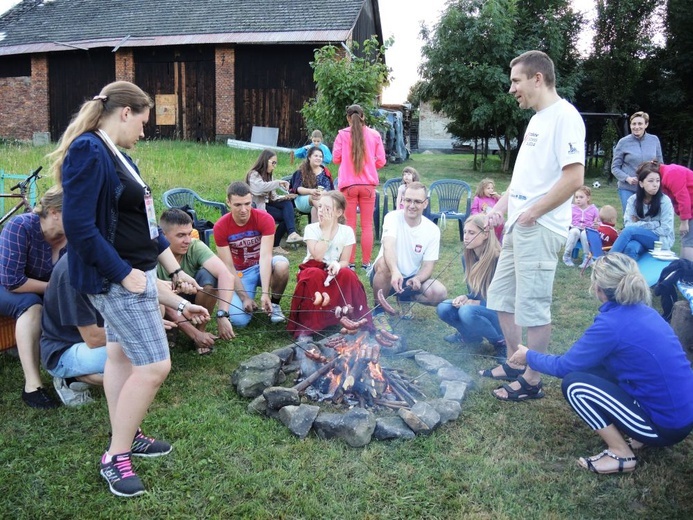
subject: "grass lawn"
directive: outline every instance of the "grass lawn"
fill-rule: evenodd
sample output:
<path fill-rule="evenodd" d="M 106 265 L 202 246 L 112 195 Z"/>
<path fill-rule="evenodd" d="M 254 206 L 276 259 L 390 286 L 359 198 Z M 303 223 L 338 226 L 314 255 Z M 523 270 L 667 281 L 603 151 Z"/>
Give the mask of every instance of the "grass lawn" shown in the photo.
<path fill-rule="evenodd" d="M 374 442 L 362 449 L 352 449 L 337 441 L 322 441 L 313 435 L 299 441 L 280 422 L 248 413 L 247 401 L 230 388 L 230 374 L 249 356 L 287 344 L 290 336 L 259 315 L 232 342 L 219 342 L 213 356 L 199 357 L 184 341 L 172 351 L 172 370 L 143 423 L 144 430 L 174 443 L 173 454 L 156 460 L 134 460 L 149 493 L 132 501 L 112 496 L 98 472 L 99 458 L 108 443 L 107 405 L 101 391 L 94 391 L 96 402 L 86 407 L 41 411 L 28 408 L 19 400 L 24 378 L 17 358 L 0 354 L 0 518 L 241 518 L 276 519 L 551 518 L 691 518 L 693 514 L 693 438 L 672 448 L 645 450 L 635 473 L 621 476 L 596 476 L 578 468 L 576 458 L 601 452 L 603 443 L 570 411 L 561 394 L 559 380 L 545 377 L 546 399 L 516 404 L 499 402 L 489 394 L 498 383 L 482 379 L 463 405 L 462 417 L 427 436 L 408 441 Z M 194 188 L 202 197 L 222 201 L 229 182 L 242 179 L 258 153 L 235 151 L 223 146 L 165 142 L 142 142 L 132 153 L 159 202 L 162 191 L 179 186 Z M 592 321 L 599 305 L 587 292 L 589 279 L 560 263 L 554 287 L 552 353 L 566 351 Z M 410 348 L 427 349 L 471 373 L 492 366 L 491 348 L 459 349 L 441 340 L 450 330 L 436 317 L 434 309 L 416 305 L 412 322 L 401 322 L 396 332 L 406 335 Z M 500 191 L 507 187 L 510 177 L 493 170 L 499 164 L 493 157 L 485 163 L 486 173 L 473 172 L 471 156 L 415 154 L 408 163 L 419 170 L 426 184 L 440 178 L 462 178 L 475 187 L 482 177 L 492 176 Z M 464 292 L 459 258 L 461 251 L 456 222 L 449 222 L 443 233 L 442 255 L 435 272 L 453 297 Z M 43 156 L 51 149 L 0 144 L 0 168 L 12 173 L 27 172 L 39 165 L 49 166 Z M 609 186 L 605 186 L 593 194 L 593 203 L 619 206 L 615 183 Z M 280 156 L 277 177 L 294 172 L 287 156 Z M 383 168 L 381 180 L 400 176 L 403 164 Z M 289 254 L 294 270 L 305 255 L 301 247 Z M 286 294 L 293 293 L 293 275 Z M 41 180 L 42 193 L 50 182 Z M 288 296 L 281 305 L 288 310 Z"/>

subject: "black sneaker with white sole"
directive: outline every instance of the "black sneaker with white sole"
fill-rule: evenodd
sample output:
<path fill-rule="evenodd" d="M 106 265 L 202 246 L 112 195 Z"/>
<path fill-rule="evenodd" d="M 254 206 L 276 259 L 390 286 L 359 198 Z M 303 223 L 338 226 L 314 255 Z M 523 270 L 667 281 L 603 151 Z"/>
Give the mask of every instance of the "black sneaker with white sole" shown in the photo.
<path fill-rule="evenodd" d="M 35 391 L 31 392 L 22 391 L 22 399 L 27 406 L 39 409 L 51 409 L 59 407 L 60 403 L 51 396 L 45 388 L 39 386 Z"/>
<path fill-rule="evenodd" d="M 172 451 L 172 445 L 164 441 L 145 436 L 139 428 L 133 442 L 131 448 L 131 452 L 133 456 L 144 457 L 156 457 L 168 454 Z"/>
<path fill-rule="evenodd" d="M 130 453 L 116 454 L 108 460 L 106 453 L 102 458 L 100 466 L 100 473 L 107 482 L 112 493 L 121 497 L 133 497 L 145 493 L 145 489 L 140 479 L 135 473 L 132 466 Z"/>

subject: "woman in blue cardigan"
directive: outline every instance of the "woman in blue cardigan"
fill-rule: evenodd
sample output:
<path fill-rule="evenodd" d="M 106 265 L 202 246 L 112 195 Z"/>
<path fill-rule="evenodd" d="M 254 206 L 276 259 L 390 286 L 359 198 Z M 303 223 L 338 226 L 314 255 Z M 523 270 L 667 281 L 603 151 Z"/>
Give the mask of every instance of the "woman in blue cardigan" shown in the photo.
<path fill-rule="evenodd" d="M 650 291 L 634 260 L 624 254 L 610 253 L 595 261 L 590 289 L 602 304 L 594 323 L 576 343 L 563 355 L 542 354 L 520 346 L 508 363 L 519 365 L 527 365 L 534 370 L 563 379 L 562 389 L 569 406 L 607 443 L 607 449 L 592 457 L 580 457 L 577 462 L 581 467 L 600 474 L 634 471 L 638 460 L 633 451 L 646 446 L 669 446 L 682 441 L 693 429 L 693 371 L 677 337 L 667 323 L 650 306 Z"/>

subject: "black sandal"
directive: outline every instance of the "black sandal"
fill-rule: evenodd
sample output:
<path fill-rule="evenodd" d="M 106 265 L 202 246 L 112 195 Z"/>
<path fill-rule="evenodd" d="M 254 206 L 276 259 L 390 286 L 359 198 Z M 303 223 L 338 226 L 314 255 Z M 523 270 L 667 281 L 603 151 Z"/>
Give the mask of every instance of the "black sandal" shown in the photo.
<path fill-rule="evenodd" d="M 502 401 L 510 401 L 517 402 L 532 399 L 539 399 L 545 397 L 545 394 L 542 389 L 542 384 L 541 380 L 537 385 L 531 385 L 526 381 L 522 375 L 519 375 L 516 380 L 520 384 L 520 388 L 516 390 L 511 388 L 509 384 L 505 384 L 498 388 L 499 389 L 503 388 L 507 393 L 507 397 L 499 397 L 494 390 L 493 396 Z"/>
<path fill-rule="evenodd" d="M 587 469 L 595 473 L 600 474 L 627 473 L 634 471 L 637 465 L 638 456 L 626 457 L 620 457 L 607 449 L 599 454 L 591 457 L 582 457 L 578 459 L 578 463 L 582 468 Z M 606 456 L 607 456 L 619 462 L 618 468 L 606 471 L 601 471 L 596 468 L 593 463 L 601 459 Z M 625 462 L 636 462 L 632 467 L 624 467 Z"/>
<path fill-rule="evenodd" d="M 505 362 L 500 365 L 503 369 L 505 374 L 502 376 L 493 376 L 492 369 L 488 369 L 478 372 L 479 376 L 490 378 L 495 380 L 499 380 L 514 381 L 525 372 L 525 368 L 520 369 L 516 369 L 511 367 Z"/>

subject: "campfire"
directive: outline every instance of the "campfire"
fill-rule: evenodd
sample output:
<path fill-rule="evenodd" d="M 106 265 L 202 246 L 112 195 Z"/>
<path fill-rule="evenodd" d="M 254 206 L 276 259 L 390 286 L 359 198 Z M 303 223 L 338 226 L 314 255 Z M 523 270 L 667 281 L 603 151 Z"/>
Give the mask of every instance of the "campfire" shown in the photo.
<path fill-rule="evenodd" d="M 343 334 L 334 336 L 326 340 L 323 345 L 310 342 L 296 351 L 301 358 L 301 373 L 304 379 L 293 388 L 316 401 L 330 401 L 335 405 L 359 406 L 363 408 L 374 408 L 381 407 L 393 409 L 408 408 L 416 404 L 417 400 L 414 394 L 425 399 L 425 395 L 417 385 L 415 379 L 409 377 L 400 370 L 384 368 L 380 363 L 380 357 L 383 349 L 393 350 L 396 345 L 385 347 L 371 339 L 368 331 L 356 334 Z"/>

